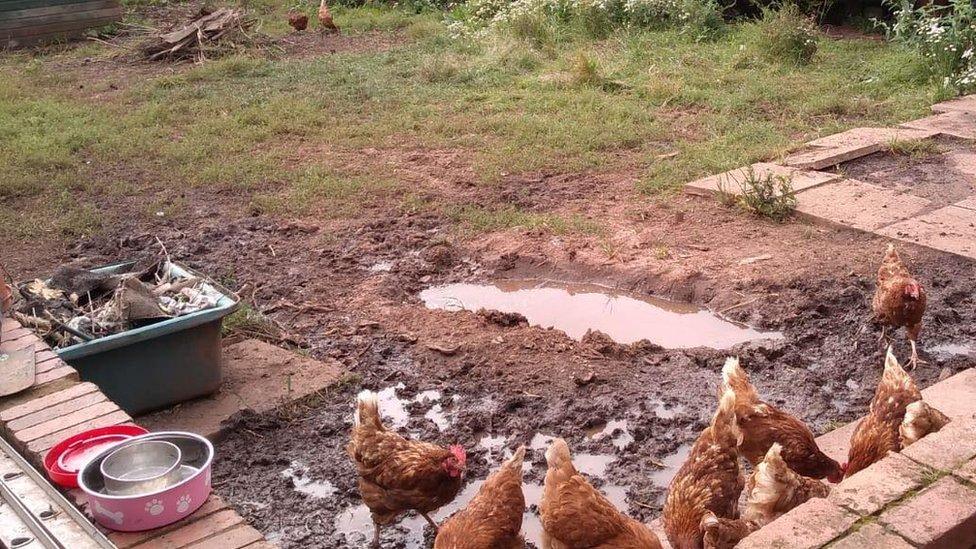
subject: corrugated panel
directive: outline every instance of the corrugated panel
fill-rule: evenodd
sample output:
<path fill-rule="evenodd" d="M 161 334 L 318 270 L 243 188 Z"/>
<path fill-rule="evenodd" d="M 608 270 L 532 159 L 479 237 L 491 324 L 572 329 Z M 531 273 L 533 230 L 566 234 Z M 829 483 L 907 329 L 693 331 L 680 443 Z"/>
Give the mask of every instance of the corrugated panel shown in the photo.
<path fill-rule="evenodd" d="M 0 0 L 0 18 L 4 17 L 2 12 L 36 8 L 58 6 L 72 4 L 85 4 L 91 0 Z"/>
<path fill-rule="evenodd" d="M 89 1 L 70 6 L 72 11 L 64 11 L 69 6 L 58 6 L 38 7 L 4 12 L 0 12 L 0 25 L 13 21 L 40 18 L 51 16 L 67 15 L 111 8 L 118 9 L 119 4 L 118 0 L 87 0 Z"/>
<path fill-rule="evenodd" d="M 118 0 L 88 0 L 80 2 L 76 0 L 14 0 L 10 2 L 0 2 L 1 9 L 9 8 L 11 4 L 18 4 L 21 9 L 0 11 L 0 45 L 14 47 L 78 35 L 87 29 L 111 23 L 121 19 L 122 9 Z"/>

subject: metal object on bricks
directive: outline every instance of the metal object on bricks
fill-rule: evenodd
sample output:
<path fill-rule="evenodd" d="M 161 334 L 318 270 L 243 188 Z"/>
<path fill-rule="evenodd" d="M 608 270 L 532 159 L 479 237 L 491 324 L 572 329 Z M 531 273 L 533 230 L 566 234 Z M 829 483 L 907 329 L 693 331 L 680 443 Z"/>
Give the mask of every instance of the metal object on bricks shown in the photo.
<path fill-rule="evenodd" d="M 106 537 L 75 507 L 69 502 L 34 469 L 9 443 L 0 438 L 0 498 L 0 546 L 12 548 L 79 549 L 114 549 L 115 545 Z"/>

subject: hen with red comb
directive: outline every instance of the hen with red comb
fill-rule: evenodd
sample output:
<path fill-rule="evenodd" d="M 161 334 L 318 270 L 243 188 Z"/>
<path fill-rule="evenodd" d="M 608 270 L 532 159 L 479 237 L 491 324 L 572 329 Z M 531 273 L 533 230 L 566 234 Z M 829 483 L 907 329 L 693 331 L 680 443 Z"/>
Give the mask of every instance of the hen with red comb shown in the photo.
<path fill-rule="evenodd" d="M 379 547 L 381 526 L 393 523 L 405 512 L 413 510 L 422 515 L 436 531 L 437 526 L 428 514 L 453 500 L 461 488 L 466 467 L 466 453 L 463 447 L 454 444 L 448 448 L 425 442 L 411 440 L 387 429 L 382 422 L 376 393 L 364 390 L 358 396 L 353 428 L 347 450 L 355 465 L 359 476 L 359 488 L 363 501 L 370 510 L 374 526 L 373 547 Z"/>

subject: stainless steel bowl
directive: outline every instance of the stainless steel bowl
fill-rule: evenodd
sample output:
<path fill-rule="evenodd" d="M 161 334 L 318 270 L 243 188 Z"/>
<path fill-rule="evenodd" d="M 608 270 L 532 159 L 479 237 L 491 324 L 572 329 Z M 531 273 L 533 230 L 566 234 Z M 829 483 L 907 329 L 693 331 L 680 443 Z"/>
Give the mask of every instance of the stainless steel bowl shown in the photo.
<path fill-rule="evenodd" d="M 165 489 L 181 481 L 183 477 L 181 470 L 182 452 L 178 446 L 170 442 L 159 440 L 138 440 L 128 443 L 124 443 L 101 461 L 100 470 L 104 479 L 105 491 L 111 495 L 136 495 L 154 492 Z"/>

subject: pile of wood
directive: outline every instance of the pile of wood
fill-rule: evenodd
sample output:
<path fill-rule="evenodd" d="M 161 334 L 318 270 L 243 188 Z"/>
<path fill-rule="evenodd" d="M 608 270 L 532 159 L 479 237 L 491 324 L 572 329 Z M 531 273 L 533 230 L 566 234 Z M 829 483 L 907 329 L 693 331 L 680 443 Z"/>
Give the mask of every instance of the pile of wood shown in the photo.
<path fill-rule="evenodd" d="M 182 28 L 155 36 L 143 46 L 142 51 L 148 60 L 169 59 L 204 58 L 207 51 L 213 50 L 221 46 L 221 41 L 232 43 L 241 39 L 248 40 L 246 31 L 254 24 L 254 20 L 246 19 L 242 9 L 221 8 L 209 13 L 203 12 L 195 19 Z"/>

